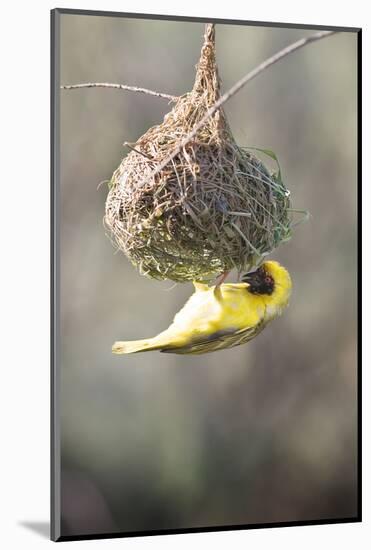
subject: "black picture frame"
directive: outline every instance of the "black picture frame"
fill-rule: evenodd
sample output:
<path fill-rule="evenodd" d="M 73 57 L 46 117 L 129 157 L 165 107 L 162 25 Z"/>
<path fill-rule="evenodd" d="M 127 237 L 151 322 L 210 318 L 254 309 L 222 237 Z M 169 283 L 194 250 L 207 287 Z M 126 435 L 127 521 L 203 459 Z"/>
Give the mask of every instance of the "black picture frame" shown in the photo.
<path fill-rule="evenodd" d="M 51 134 L 50 138 L 51 148 L 51 222 L 50 250 L 51 256 L 51 405 L 51 540 L 58 541 L 117 538 L 157 535 L 256 529 L 275 527 L 304 526 L 362 522 L 362 404 L 361 327 L 362 309 L 361 300 L 362 296 L 361 251 L 362 247 L 361 220 L 362 191 L 361 184 L 362 177 L 361 170 L 362 128 L 361 124 L 362 112 L 362 29 L 353 27 L 340 27 L 310 24 L 305 25 L 283 23 L 209 18 L 187 17 L 164 15 L 57 8 L 51 11 Z M 241 525 L 218 525 L 211 527 L 200 527 L 180 529 L 161 529 L 157 530 L 90 534 L 74 536 L 65 536 L 61 534 L 60 515 L 60 495 L 61 491 L 60 480 L 61 467 L 60 460 L 60 427 L 59 423 L 60 405 L 59 400 L 60 378 L 60 342 L 59 338 L 60 326 L 59 316 L 60 306 L 60 265 L 59 218 L 60 196 L 59 188 L 60 156 L 59 152 L 60 106 L 59 55 L 60 51 L 60 19 L 63 14 L 74 15 L 144 19 L 149 20 L 175 21 L 204 23 L 209 22 L 232 25 L 256 26 L 319 30 L 330 30 L 355 33 L 357 37 L 357 130 L 358 142 L 357 173 L 357 225 L 358 229 L 357 242 L 358 253 L 357 258 L 358 341 L 357 350 L 358 363 L 357 376 L 358 444 L 358 470 L 357 474 L 358 496 L 358 513 L 353 517 L 323 520 L 293 521 L 278 523 L 265 523 Z"/>

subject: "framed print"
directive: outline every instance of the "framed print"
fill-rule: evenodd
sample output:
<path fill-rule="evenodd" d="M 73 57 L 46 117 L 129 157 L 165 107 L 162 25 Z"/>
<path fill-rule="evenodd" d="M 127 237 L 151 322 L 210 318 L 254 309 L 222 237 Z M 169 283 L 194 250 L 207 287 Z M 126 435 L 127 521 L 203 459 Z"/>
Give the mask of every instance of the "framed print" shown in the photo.
<path fill-rule="evenodd" d="M 52 234 L 52 540 L 70 540 L 361 521 L 360 404 L 361 371 L 358 356 L 359 271 L 358 236 L 360 189 L 360 29 L 57 9 L 52 11 Z"/>

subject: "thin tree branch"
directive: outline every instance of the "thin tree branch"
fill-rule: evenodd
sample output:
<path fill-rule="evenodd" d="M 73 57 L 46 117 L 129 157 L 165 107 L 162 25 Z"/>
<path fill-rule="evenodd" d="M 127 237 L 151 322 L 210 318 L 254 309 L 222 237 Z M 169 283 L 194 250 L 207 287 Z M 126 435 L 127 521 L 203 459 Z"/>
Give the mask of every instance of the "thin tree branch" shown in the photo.
<path fill-rule="evenodd" d="M 123 146 L 125 146 L 139 154 L 140 154 L 145 157 L 149 159 L 151 158 L 150 156 L 146 154 L 132 146 L 132 144 L 126 141 L 123 144 Z"/>
<path fill-rule="evenodd" d="M 171 95 L 134 86 L 130 86 L 121 84 L 105 83 L 81 83 L 83 84 L 66 85 L 62 85 L 60 89 L 73 90 L 71 89 L 92 88 L 107 88 L 116 89 L 141 93 L 170 100 L 171 101 L 176 101 L 179 97 Z"/>
<path fill-rule="evenodd" d="M 173 160 L 181 151 L 196 135 L 208 119 L 242 88 L 249 82 L 268 68 L 293 52 L 311 43 L 331 35 L 337 31 L 320 31 L 306 38 L 303 38 L 281 50 L 263 62 L 257 67 L 251 71 L 242 78 L 215 102 L 215 104 L 209 109 L 201 120 L 195 126 L 190 133 L 187 134 L 173 151 L 151 174 L 151 178 L 163 170 L 169 162 Z M 143 185 L 148 181 L 145 181 L 141 184 Z"/>

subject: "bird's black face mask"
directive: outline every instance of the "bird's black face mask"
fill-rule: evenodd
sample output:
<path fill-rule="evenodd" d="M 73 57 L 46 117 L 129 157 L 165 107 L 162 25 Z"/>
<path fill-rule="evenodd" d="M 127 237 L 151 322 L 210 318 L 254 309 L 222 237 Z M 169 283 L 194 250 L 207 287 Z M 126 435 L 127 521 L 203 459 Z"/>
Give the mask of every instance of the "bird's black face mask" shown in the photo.
<path fill-rule="evenodd" d="M 274 286 L 275 286 L 273 277 L 261 266 L 256 271 L 245 274 L 242 278 L 243 282 L 249 283 L 248 291 L 253 294 L 266 295 L 271 295 L 274 290 Z"/>

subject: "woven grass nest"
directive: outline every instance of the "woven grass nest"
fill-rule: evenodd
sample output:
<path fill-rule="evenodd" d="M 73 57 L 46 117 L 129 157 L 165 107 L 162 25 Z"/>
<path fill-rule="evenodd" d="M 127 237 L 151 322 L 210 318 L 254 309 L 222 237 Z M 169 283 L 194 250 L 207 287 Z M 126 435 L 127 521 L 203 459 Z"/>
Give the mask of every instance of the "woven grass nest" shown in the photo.
<path fill-rule="evenodd" d="M 112 177 L 105 210 L 105 224 L 114 238 L 115 243 L 139 270 L 141 274 L 157 279 L 168 279 L 179 282 L 194 280 L 206 281 L 234 268 L 239 271 L 248 270 L 291 235 L 290 194 L 281 180 L 280 172 L 273 174 L 251 151 L 237 145 L 229 127 L 224 111 L 220 109 L 210 117 L 191 141 L 182 148 L 181 152 L 158 173 L 154 173 L 181 141 L 195 126 L 219 97 L 220 82 L 215 59 L 215 31 L 213 25 L 207 25 L 193 90 L 179 98 L 162 123 L 151 128 L 133 145 L 134 149 L 125 157 Z"/>

